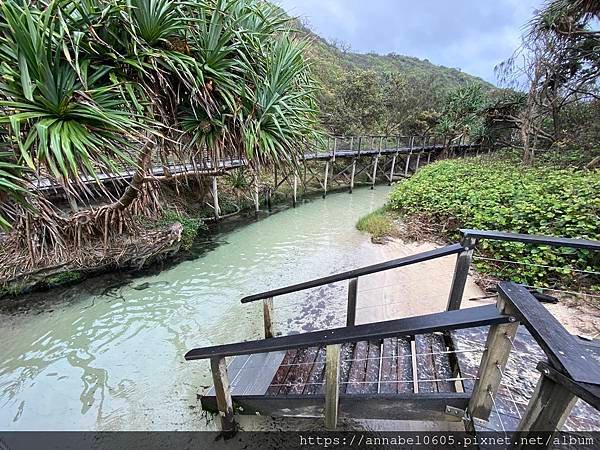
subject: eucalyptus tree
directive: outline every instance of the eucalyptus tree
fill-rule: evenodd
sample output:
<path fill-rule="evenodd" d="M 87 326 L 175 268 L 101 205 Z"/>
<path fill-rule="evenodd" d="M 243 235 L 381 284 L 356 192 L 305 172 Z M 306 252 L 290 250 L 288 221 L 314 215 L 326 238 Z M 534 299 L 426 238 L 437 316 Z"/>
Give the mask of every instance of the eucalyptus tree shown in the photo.
<path fill-rule="evenodd" d="M 516 86 L 528 92 L 527 102 L 521 113 L 520 123 L 524 152 L 524 162 L 532 163 L 536 146 L 540 143 L 548 148 L 560 139 L 563 128 L 561 121 L 561 114 L 564 108 L 576 104 L 583 104 L 592 100 L 598 100 L 600 67 L 600 31 L 598 27 L 600 16 L 600 4 L 595 0 L 549 0 L 533 17 L 523 38 L 523 43 L 512 58 L 499 66 L 499 71 L 503 78 L 515 82 Z"/>

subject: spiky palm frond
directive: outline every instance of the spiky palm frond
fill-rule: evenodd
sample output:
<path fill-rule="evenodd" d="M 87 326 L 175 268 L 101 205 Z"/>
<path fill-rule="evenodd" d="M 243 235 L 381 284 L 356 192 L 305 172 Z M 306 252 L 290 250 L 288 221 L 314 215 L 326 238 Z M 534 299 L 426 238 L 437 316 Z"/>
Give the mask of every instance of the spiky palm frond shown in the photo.
<path fill-rule="evenodd" d="M 110 81 L 108 75 L 110 67 L 97 67 L 87 59 L 74 61 L 69 57 L 65 57 L 65 52 L 57 41 L 64 36 L 59 29 L 59 16 L 52 2 L 45 11 L 34 10 L 26 4 L 22 6 L 12 2 L 6 2 L 1 7 L 7 22 L 7 28 L 0 38 L 1 53 L 5 56 L 0 84 L 1 98 L 0 124 L 5 124 L 10 132 L 10 139 L 19 151 L 20 156 L 31 169 L 39 172 L 39 165 L 43 165 L 51 176 L 62 182 L 68 183 L 71 179 L 78 180 L 82 173 L 95 178 L 98 172 L 116 171 L 118 161 L 132 163 L 128 152 L 141 137 L 141 127 L 122 94 L 122 85 Z"/>
<path fill-rule="evenodd" d="M 0 31 L 0 129 L 8 132 L 6 140 L 16 163 L 28 166 L 34 173 L 49 176 L 67 185 L 103 172 L 113 172 L 125 166 L 138 166 L 131 188 L 119 201 L 119 210 L 124 209 L 140 189 L 146 178 L 147 164 L 170 153 L 188 161 L 207 153 L 214 158 L 243 153 L 253 162 L 287 164 L 294 163 L 303 142 L 315 135 L 317 113 L 314 96 L 315 86 L 304 58 L 302 44 L 290 38 L 289 21 L 282 10 L 261 0 L 48 0 L 44 2 L 25 2 L 6 0 L 1 2 Z M 156 146 L 146 145 L 155 136 Z"/>
<path fill-rule="evenodd" d="M 136 27 L 137 34 L 146 41 L 149 45 L 155 45 L 160 42 L 166 43 L 170 37 L 174 36 L 185 28 L 185 24 L 180 13 L 177 9 L 178 4 L 171 0 L 127 0 L 132 9 Z"/>
<path fill-rule="evenodd" d="M 317 125 L 314 119 L 316 110 L 313 94 L 315 86 L 307 75 L 307 67 L 303 57 L 303 45 L 284 37 L 273 44 L 269 51 L 262 68 L 257 74 L 263 82 L 257 85 L 254 101 L 246 107 L 253 107 L 246 111 L 247 117 L 244 129 L 244 142 L 247 155 L 251 158 L 255 157 L 264 162 L 274 162 L 282 164 L 293 164 L 302 149 L 302 145 L 309 137 L 316 137 L 309 130 L 317 129 Z"/>
<path fill-rule="evenodd" d="M 27 193 L 25 175 L 25 168 L 15 163 L 12 153 L 0 147 L 0 230 L 6 230 L 10 228 L 10 222 L 6 215 L 7 201 L 12 201 L 21 204 L 25 204 L 25 197 Z"/>

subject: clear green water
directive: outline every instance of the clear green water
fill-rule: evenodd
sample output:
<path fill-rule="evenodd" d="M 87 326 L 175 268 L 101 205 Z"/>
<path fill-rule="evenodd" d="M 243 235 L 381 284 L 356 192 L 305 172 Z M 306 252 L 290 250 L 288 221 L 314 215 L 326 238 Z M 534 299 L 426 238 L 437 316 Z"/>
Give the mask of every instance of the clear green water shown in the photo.
<path fill-rule="evenodd" d="M 194 260 L 184 262 L 159 274 L 136 279 L 115 289 L 88 289 L 85 284 L 64 291 L 47 293 L 44 301 L 24 311 L 0 314 L 0 430 L 196 430 L 210 428 L 198 407 L 196 395 L 211 383 L 207 362 L 186 363 L 183 358 L 188 349 L 262 337 L 260 305 L 242 306 L 239 301 L 243 296 L 319 277 L 363 265 L 369 249 L 368 238 L 354 229 L 359 217 L 383 205 L 389 188 L 377 187 L 375 191 L 360 188 L 352 196 L 341 192 L 271 216 L 263 220 L 214 236 L 212 248 Z M 345 286 L 332 286 L 327 288 L 281 298 L 276 301 L 276 324 L 285 334 L 344 322 Z"/>

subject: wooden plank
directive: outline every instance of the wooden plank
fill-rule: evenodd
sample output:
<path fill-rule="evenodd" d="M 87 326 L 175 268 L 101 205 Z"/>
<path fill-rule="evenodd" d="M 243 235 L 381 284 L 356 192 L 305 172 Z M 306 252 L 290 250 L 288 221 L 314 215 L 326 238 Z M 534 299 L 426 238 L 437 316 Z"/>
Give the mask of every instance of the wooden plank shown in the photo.
<path fill-rule="evenodd" d="M 351 395 L 341 393 L 339 397 L 338 418 L 359 419 L 402 420 L 412 420 L 454 422 L 460 422 L 461 418 L 446 414 L 446 406 L 464 410 L 467 406 L 469 395 L 462 393 L 426 394 L 357 394 Z M 281 416 L 285 417 L 298 416 L 318 417 L 324 415 L 325 396 L 321 395 L 303 396 L 239 396 L 233 398 L 235 407 L 240 414 L 249 415 Z M 214 412 L 216 407 L 215 397 L 205 397 L 202 404 L 204 409 Z"/>
<path fill-rule="evenodd" d="M 304 290 L 318 287 L 338 282 L 345 281 L 376 273 L 419 263 L 447 256 L 461 252 L 463 248 L 461 244 L 454 244 L 448 246 L 414 255 L 385 262 L 346 272 L 325 277 L 318 279 L 271 291 L 246 297 L 241 300 L 243 304 L 259 301 L 268 298 L 272 298 Z"/>
<path fill-rule="evenodd" d="M 435 377 L 439 380 L 445 380 L 453 377 L 449 356 L 444 338 L 443 334 L 433 334 L 431 344 Z M 448 381 L 437 381 L 437 392 L 455 392 L 455 387 L 454 382 Z"/>
<path fill-rule="evenodd" d="M 364 383 L 366 375 L 368 351 L 368 342 L 363 341 L 356 343 L 355 350 L 352 359 L 351 367 L 347 386 L 345 392 L 348 394 L 360 394 L 365 393 L 366 387 Z"/>
<path fill-rule="evenodd" d="M 413 360 L 412 356 L 413 352 L 413 341 L 409 338 L 403 337 L 397 339 L 397 352 L 398 356 L 397 361 L 397 377 L 398 381 L 410 381 L 414 380 Z M 399 382 L 397 388 L 398 394 L 415 392 L 413 385 L 413 383 L 405 382 Z"/>
<path fill-rule="evenodd" d="M 319 351 L 319 347 L 312 347 L 307 349 L 305 353 L 302 361 L 298 361 L 297 364 L 302 362 L 302 365 L 294 366 L 292 370 L 288 373 L 288 380 L 293 386 L 288 389 L 286 393 L 289 395 L 302 394 L 310 377 L 317 356 Z"/>
<path fill-rule="evenodd" d="M 341 347 L 339 344 L 327 346 L 326 352 L 325 397 L 325 427 L 329 430 L 333 430 L 337 427 L 339 398 L 339 386 L 340 364 L 340 355 Z"/>
<path fill-rule="evenodd" d="M 266 393 L 270 385 L 270 381 L 278 369 L 285 355 L 285 352 L 273 352 L 266 354 L 252 355 L 240 373 L 236 385 L 236 389 L 232 388 L 232 395 L 261 395 Z"/>
<path fill-rule="evenodd" d="M 228 373 L 230 373 L 232 395 L 260 395 L 265 394 L 270 385 L 270 381 L 277 371 L 285 356 L 285 352 L 272 352 L 267 354 L 250 355 L 248 359 L 240 369 L 233 380 L 233 376 L 228 367 Z"/>
<path fill-rule="evenodd" d="M 391 338 L 383 340 L 382 365 L 380 387 L 380 393 L 387 394 L 398 392 L 398 383 L 396 383 L 398 379 L 398 338 Z"/>
<path fill-rule="evenodd" d="M 307 366 L 309 370 L 312 368 L 312 361 L 307 361 L 309 352 L 309 348 L 302 348 L 297 350 L 296 356 L 288 371 L 287 375 L 283 383 L 284 384 L 279 391 L 279 395 L 287 395 L 294 389 L 299 388 L 295 385 L 300 384 L 300 388 L 304 388 L 305 381 L 302 377 Z"/>
<path fill-rule="evenodd" d="M 576 402 L 577 397 L 563 386 L 559 385 L 549 378 L 544 375 L 542 375 L 527 408 L 526 412 L 521 421 L 518 430 L 523 438 L 532 439 L 536 439 L 543 436 L 541 442 L 546 444 L 536 445 L 536 448 L 553 448 L 553 439 L 548 439 L 561 430 L 566 420 L 570 414 Z M 523 445 L 518 440 L 516 444 L 512 446 L 513 449 L 530 448 L 529 446 Z"/>
<path fill-rule="evenodd" d="M 432 347 L 431 341 L 432 339 L 430 334 L 426 335 L 415 335 L 415 343 L 419 393 L 432 393 L 437 392 L 437 383 L 433 381 L 421 381 L 424 380 L 435 380 L 435 373 L 433 364 Z"/>
<path fill-rule="evenodd" d="M 568 374 L 574 381 L 593 384 L 600 384 L 600 378 L 597 372 L 597 364 L 594 359 L 585 349 L 560 323 L 543 305 L 539 303 L 526 288 L 515 283 L 500 283 L 497 288 L 501 298 L 510 305 L 510 313 L 515 315 L 525 326 L 546 354 L 554 367 L 558 368 Z"/>
<path fill-rule="evenodd" d="M 293 349 L 287 351 L 283 360 L 279 368 L 274 376 L 266 393 L 268 395 L 278 395 L 290 369 L 291 365 L 294 361 L 296 357 L 298 351 L 297 349 Z"/>
<path fill-rule="evenodd" d="M 357 295 L 358 291 L 358 278 L 354 278 L 349 281 L 348 291 L 347 310 L 347 326 L 355 326 L 356 318 Z"/>
<path fill-rule="evenodd" d="M 368 341 L 368 359 L 367 363 L 365 381 L 367 384 L 364 385 L 364 393 L 371 393 L 376 394 L 378 391 L 381 360 L 381 345 L 382 341 Z"/>
<path fill-rule="evenodd" d="M 185 356 L 185 360 L 200 360 L 215 357 L 222 357 L 287 350 L 297 348 L 305 348 L 317 345 L 331 345 L 340 343 L 382 339 L 395 336 L 400 337 L 466 328 L 505 323 L 509 322 L 511 318 L 498 312 L 494 305 L 489 305 L 455 311 L 451 311 L 421 316 L 355 326 L 274 338 L 258 341 L 252 341 L 191 350 Z"/>
<path fill-rule="evenodd" d="M 325 367 L 326 347 L 320 347 L 317 354 L 316 358 L 306 385 L 303 393 L 307 395 L 324 394 L 325 389 L 324 385 L 325 371 Z"/>
<path fill-rule="evenodd" d="M 340 360 L 341 358 L 340 369 L 340 392 L 344 393 L 347 389 L 351 366 L 356 343 L 347 343 L 342 345 L 341 353 Z"/>
<path fill-rule="evenodd" d="M 231 390 L 232 395 L 260 395 L 265 394 L 269 386 L 270 381 L 278 370 L 285 356 L 285 352 L 274 352 L 265 354 L 247 355 L 233 358 L 229 363 L 227 367 Z M 215 395 L 214 385 L 207 391 L 206 395 Z"/>

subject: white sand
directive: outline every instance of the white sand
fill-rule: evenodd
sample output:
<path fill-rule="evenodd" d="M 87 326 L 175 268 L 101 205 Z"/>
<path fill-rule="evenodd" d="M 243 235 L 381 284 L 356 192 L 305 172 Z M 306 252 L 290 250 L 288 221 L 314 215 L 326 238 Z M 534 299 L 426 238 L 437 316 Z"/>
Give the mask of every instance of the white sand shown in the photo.
<path fill-rule="evenodd" d="M 374 322 L 422 315 L 445 311 L 447 304 L 457 257 L 453 255 L 421 263 L 360 278 L 357 305 L 357 324 Z M 384 245 L 372 244 L 375 262 L 381 262 L 408 256 L 438 248 L 441 245 L 430 243 L 407 243 L 397 240 L 393 240 Z M 494 300 L 470 301 L 468 299 L 481 297 L 485 295 L 469 276 L 463 299 L 462 308 L 472 307 L 492 303 Z"/>

